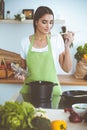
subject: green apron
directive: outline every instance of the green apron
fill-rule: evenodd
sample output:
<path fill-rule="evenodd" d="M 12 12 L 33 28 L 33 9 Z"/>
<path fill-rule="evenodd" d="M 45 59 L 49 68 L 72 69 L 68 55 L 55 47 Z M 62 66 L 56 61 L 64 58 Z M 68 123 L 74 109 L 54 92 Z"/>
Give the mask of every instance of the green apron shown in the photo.
<path fill-rule="evenodd" d="M 51 47 L 50 43 L 50 39 L 47 35 L 48 45 L 48 51 L 42 52 L 38 52 L 32 51 L 32 47 L 34 42 L 34 37 L 33 35 L 29 49 L 26 60 L 27 66 L 28 66 L 29 76 L 26 77 L 24 85 L 22 89 L 21 90 L 22 95 L 25 101 L 29 101 L 29 95 L 30 91 L 29 90 L 29 86 L 25 84 L 30 82 L 33 81 L 41 80 L 46 81 L 50 81 L 56 83 L 58 83 L 58 86 L 54 86 L 53 88 L 52 95 L 52 108 L 58 108 L 58 105 L 60 100 L 60 96 L 62 92 L 61 89 L 57 76 L 55 67 L 53 59 Z"/>

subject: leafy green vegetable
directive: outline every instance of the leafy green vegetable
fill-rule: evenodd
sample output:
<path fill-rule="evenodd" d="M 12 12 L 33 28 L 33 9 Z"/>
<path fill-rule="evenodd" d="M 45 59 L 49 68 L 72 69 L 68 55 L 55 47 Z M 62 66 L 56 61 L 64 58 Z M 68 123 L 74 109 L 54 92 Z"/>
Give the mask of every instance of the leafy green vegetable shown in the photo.
<path fill-rule="evenodd" d="M 45 111 L 40 109 L 36 109 L 31 103 L 27 102 L 20 102 L 22 103 L 17 102 L 7 101 L 4 105 L 0 105 L 0 130 L 51 130 L 50 127 L 50 120 L 45 118 L 46 114 Z M 34 120 L 35 122 L 36 120 L 36 126 L 35 124 Z"/>
<path fill-rule="evenodd" d="M 82 59 L 84 54 L 87 54 L 87 43 L 85 43 L 84 46 L 81 45 L 77 47 L 77 51 L 75 55 L 74 56 L 78 63 L 81 59 Z"/>
<path fill-rule="evenodd" d="M 22 103 L 16 102 L 11 102 L 10 101 L 6 102 L 4 105 L 0 105 L 0 128 L 6 128 L 8 130 L 28 130 L 26 129 L 30 130 L 32 126 L 31 123 L 31 121 L 33 117 L 36 112 L 35 108 L 34 107 L 31 103 L 23 102 Z"/>
<path fill-rule="evenodd" d="M 36 117 L 34 118 L 33 118 L 31 122 L 35 130 L 52 130 L 51 125 L 51 121 L 49 119 L 42 117 Z"/>

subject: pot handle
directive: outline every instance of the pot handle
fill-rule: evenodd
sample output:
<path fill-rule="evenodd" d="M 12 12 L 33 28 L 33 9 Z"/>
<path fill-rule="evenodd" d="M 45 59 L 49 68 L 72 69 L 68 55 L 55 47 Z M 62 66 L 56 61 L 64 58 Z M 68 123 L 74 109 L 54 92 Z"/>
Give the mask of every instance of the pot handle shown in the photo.
<path fill-rule="evenodd" d="M 26 83 L 26 85 L 29 85 L 29 83 Z"/>
<path fill-rule="evenodd" d="M 53 86 L 57 86 L 59 84 L 57 83 L 53 83 Z"/>

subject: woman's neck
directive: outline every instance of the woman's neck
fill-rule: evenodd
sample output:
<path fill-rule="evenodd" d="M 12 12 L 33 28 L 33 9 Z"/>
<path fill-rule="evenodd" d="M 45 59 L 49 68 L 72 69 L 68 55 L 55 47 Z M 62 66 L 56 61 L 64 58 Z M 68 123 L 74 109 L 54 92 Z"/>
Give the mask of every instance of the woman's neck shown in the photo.
<path fill-rule="evenodd" d="M 43 34 L 34 33 L 36 34 L 33 36 L 35 36 L 35 40 L 37 40 L 41 42 L 46 41 L 47 37 L 46 33 L 45 35 Z"/>
<path fill-rule="evenodd" d="M 48 34 L 44 35 L 38 33 L 35 33 L 34 36 L 34 42 L 33 46 L 36 48 L 41 48 L 46 47 L 48 43 L 47 39 L 47 35 Z"/>

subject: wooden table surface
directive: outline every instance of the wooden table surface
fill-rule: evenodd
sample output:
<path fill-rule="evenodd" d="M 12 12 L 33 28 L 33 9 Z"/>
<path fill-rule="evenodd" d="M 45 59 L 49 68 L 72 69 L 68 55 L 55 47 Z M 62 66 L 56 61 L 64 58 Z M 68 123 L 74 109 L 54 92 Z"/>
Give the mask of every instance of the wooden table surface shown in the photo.
<path fill-rule="evenodd" d="M 58 77 L 61 85 L 76 85 L 87 86 L 87 80 L 81 79 L 77 79 L 73 76 L 75 75 L 59 75 Z"/>
<path fill-rule="evenodd" d="M 76 79 L 73 74 L 71 75 L 58 75 L 58 78 L 61 85 L 70 85 L 77 86 L 75 85 L 87 86 L 87 81 L 83 79 Z M 10 79 L 0 79 L 0 83 L 9 84 L 23 84 L 23 81 L 22 80 L 18 80 L 13 78 L 8 78 Z"/>
<path fill-rule="evenodd" d="M 69 121 L 69 117 L 70 113 L 69 112 L 65 113 L 63 109 L 45 109 L 46 111 L 46 113 L 51 120 L 65 120 L 67 124 L 67 130 L 87 130 L 87 123 L 83 122 L 77 123 L 73 123 Z"/>

